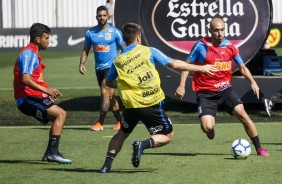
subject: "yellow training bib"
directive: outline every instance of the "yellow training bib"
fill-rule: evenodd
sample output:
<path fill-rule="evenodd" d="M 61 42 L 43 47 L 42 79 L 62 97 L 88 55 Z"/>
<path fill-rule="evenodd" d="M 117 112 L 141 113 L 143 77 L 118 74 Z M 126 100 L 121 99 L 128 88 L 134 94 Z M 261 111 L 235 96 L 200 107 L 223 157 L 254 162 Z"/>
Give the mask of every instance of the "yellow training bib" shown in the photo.
<path fill-rule="evenodd" d="M 141 108 L 150 106 L 154 105 L 158 103 L 165 98 L 164 92 L 161 88 L 160 83 L 160 78 L 158 73 L 154 65 L 150 62 L 149 58 L 151 54 L 149 48 L 138 44 L 135 48 L 127 53 L 118 56 L 114 62 L 118 75 L 118 88 L 122 102 L 126 108 Z"/>

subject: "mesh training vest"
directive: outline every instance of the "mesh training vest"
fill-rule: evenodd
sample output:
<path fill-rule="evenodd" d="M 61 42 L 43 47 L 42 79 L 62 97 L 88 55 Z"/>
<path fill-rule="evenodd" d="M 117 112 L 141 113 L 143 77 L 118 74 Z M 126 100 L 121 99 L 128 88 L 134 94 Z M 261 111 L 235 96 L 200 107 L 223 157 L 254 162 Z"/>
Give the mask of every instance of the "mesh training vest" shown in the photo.
<path fill-rule="evenodd" d="M 151 54 L 149 48 L 138 44 L 135 48 L 127 53 L 120 55 L 114 62 L 118 75 L 118 88 L 122 102 L 126 108 L 141 108 L 150 106 L 154 105 L 158 103 L 165 98 L 164 92 L 161 88 L 160 83 L 160 78 L 155 66 L 151 63 L 149 58 Z"/>

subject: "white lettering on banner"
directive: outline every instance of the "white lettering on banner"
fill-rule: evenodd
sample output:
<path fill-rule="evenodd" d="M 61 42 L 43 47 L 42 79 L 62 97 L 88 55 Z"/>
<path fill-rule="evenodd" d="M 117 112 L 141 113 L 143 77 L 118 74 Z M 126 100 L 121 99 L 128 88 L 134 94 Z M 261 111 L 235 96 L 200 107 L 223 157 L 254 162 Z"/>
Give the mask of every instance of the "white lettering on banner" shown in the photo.
<path fill-rule="evenodd" d="M 51 39 L 50 42 L 49 47 L 57 47 L 58 43 L 58 35 L 56 34 L 51 34 L 50 39 Z"/>
<path fill-rule="evenodd" d="M 20 48 L 24 47 L 29 44 L 30 40 L 29 36 L 27 35 L 0 35 L 0 48 Z M 54 34 L 55 35 L 51 35 L 50 40 L 49 48 L 50 47 L 56 47 L 58 44 L 58 35 Z"/>
<path fill-rule="evenodd" d="M 213 17 L 217 15 L 222 16 L 224 21 L 227 22 L 229 16 L 244 16 L 244 4 L 239 1 L 231 5 L 231 0 L 217 0 L 211 3 L 205 2 L 197 2 L 197 0 L 194 0 L 190 3 L 186 3 L 178 4 L 179 0 L 170 0 L 168 4 L 169 10 L 167 17 L 171 17 L 175 18 L 171 25 L 171 31 L 174 36 L 178 38 L 182 38 L 187 36 L 191 37 L 205 37 L 211 34 L 206 31 L 206 26 L 208 29 L 211 18 L 205 18 L 205 16 L 209 15 L 209 17 Z M 238 22 L 234 22 L 229 25 L 225 22 L 225 36 L 241 36 L 240 28 L 240 24 Z M 202 19 L 199 19 L 200 23 L 193 23 L 189 25 L 185 24 L 189 22 L 188 16 L 198 17 L 199 16 L 204 18 Z"/>

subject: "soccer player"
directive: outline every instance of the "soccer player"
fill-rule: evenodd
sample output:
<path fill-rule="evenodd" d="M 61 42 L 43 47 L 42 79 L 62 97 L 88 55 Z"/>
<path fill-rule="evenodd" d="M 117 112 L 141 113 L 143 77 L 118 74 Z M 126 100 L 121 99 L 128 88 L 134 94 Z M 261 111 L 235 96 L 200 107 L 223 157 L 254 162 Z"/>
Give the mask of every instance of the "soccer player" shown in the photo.
<path fill-rule="evenodd" d="M 171 68 L 179 70 L 189 70 L 210 73 L 216 70 L 215 66 L 209 65 L 199 66 L 188 64 L 183 61 L 173 59 L 167 56 L 157 49 L 152 47 L 148 47 L 140 45 L 141 41 L 141 27 L 137 24 L 129 23 L 123 26 L 123 35 L 127 46 L 115 60 L 110 70 L 106 80 L 106 85 L 113 88 L 118 88 L 122 102 L 125 107 L 121 120 L 121 129 L 114 135 L 109 144 L 108 150 L 104 164 L 100 170 L 101 173 L 107 173 L 111 171 L 112 162 L 121 149 L 124 142 L 131 133 L 139 121 L 142 121 L 145 125 L 151 137 L 142 141 L 135 141 L 133 144 L 133 150 L 132 163 L 134 167 L 138 167 L 140 163 L 140 159 L 144 149 L 164 146 L 172 141 L 173 137 L 173 128 L 170 120 L 163 109 L 165 95 L 161 88 L 159 75 L 155 67 L 155 63 L 158 62 L 162 65 Z"/>
<path fill-rule="evenodd" d="M 108 22 L 109 23 L 114 25 L 114 5 L 113 0 L 107 0 L 106 3 L 106 5 L 105 5 L 108 10 L 109 17 Z"/>
<path fill-rule="evenodd" d="M 263 99 L 263 100 L 267 114 L 269 115 L 267 116 L 271 116 L 271 112 L 273 107 L 274 107 L 278 100 L 282 98 L 282 90 L 281 88 L 279 92 L 276 92 L 278 93 L 274 95 L 269 99 Z"/>
<path fill-rule="evenodd" d="M 122 36 L 122 32 L 112 25 L 107 23 L 108 17 L 108 9 L 104 6 L 98 6 L 96 14 L 97 12 L 96 18 L 98 22 L 98 25 L 91 28 L 86 32 L 84 47 L 80 58 L 80 62 L 79 69 L 80 73 L 84 75 L 86 71 L 86 67 L 85 65 L 87 61 L 90 48 L 93 46 L 96 74 L 101 94 L 100 114 L 98 122 L 90 128 L 94 131 L 99 131 L 103 130 L 103 126 L 106 115 L 109 110 L 111 110 L 116 118 L 117 122 L 114 128 L 116 130 L 120 129 L 120 113 L 118 101 L 116 99 L 114 93 L 114 89 L 110 88 L 105 85 L 105 79 L 108 73 L 113 61 L 118 55 L 118 45 L 122 50 L 125 46 Z"/>
<path fill-rule="evenodd" d="M 55 162 L 67 164 L 73 163 L 72 161 L 63 157 L 59 150 L 59 144 L 66 118 L 66 112 L 58 106 L 53 103 L 62 94 L 57 89 L 53 89 L 48 87 L 47 83 L 44 82 L 43 77 L 43 73 L 45 66 L 40 55 L 39 51 L 47 49 L 50 42 L 50 37 L 51 29 L 46 25 L 39 23 L 34 23 L 30 29 L 30 42 L 19 54 L 14 67 L 14 95 L 18 109 L 24 114 L 35 118 L 45 126 L 49 121 L 53 121 L 49 135 L 49 140 L 46 152 L 42 158 L 43 161 Z"/>
<path fill-rule="evenodd" d="M 250 81 L 251 87 L 255 95 L 259 98 L 259 88 L 256 82 L 242 60 L 239 54 L 239 50 L 227 39 L 225 37 L 225 24 L 223 20 L 219 18 L 214 18 L 210 23 L 209 31 L 211 35 L 211 38 L 203 38 L 196 42 L 187 58 L 187 63 L 193 63 L 196 65 L 209 64 L 213 64 L 217 66 L 218 71 L 214 73 L 216 75 L 211 75 L 207 73 L 194 72 L 192 83 L 193 90 L 196 91 L 198 110 L 202 131 L 206 134 L 209 139 L 213 139 L 215 135 L 214 126 L 215 128 L 215 119 L 217 111 L 219 105 L 222 105 L 229 114 L 234 114 L 243 125 L 247 134 L 250 138 L 254 145 L 258 155 L 263 156 L 270 156 L 267 150 L 261 147 L 259 138 L 256 127 L 255 125 L 246 112 L 242 102 L 232 87 L 230 82 L 232 75 L 232 61 L 234 60 L 237 65 L 240 72 L 246 79 Z M 185 85 L 188 74 L 188 72 L 181 72 L 181 77 L 180 84 L 176 91 L 176 96 L 181 99 L 185 93 Z"/>

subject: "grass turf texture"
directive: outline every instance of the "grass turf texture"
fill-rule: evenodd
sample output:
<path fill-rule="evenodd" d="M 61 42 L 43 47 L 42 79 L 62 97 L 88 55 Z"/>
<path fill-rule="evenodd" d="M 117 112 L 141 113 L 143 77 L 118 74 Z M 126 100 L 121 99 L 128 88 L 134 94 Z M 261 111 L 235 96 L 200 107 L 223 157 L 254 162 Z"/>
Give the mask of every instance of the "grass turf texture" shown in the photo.
<path fill-rule="evenodd" d="M 44 80 L 48 83 L 50 87 L 59 89 L 63 95 L 56 103 L 67 111 L 67 125 L 89 125 L 95 123 L 99 117 L 100 95 L 99 88 L 96 80 L 96 76 L 93 67 L 93 54 L 89 54 L 89 60 L 87 64 L 87 72 L 85 76 L 81 75 L 78 70 L 80 52 L 55 52 L 41 51 L 43 60 L 46 65 Z M 18 53 L 12 52 L 7 52 L 5 53 L 0 53 L 1 62 L 0 73 L 0 125 L 38 125 L 37 121 L 20 113 L 16 107 L 13 95 L 13 67 Z M 198 123 L 196 104 L 189 104 L 167 98 L 165 108 L 174 123 Z M 246 104 L 246 109 L 249 113 L 252 119 L 256 122 L 281 122 L 282 111 L 278 111 L 282 105 L 279 104 L 274 108 L 273 115 L 270 119 L 266 114 L 263 104 L 250 105 Z M 238 122 L 235 118 L 230 116 L 222 110 L 218 114 L 217 123 L 221 123 Z M 112 113 L 108 113 L 105 123 L 108 124 L 114 124 L 115 122 Z M 282 55 L 282 49 L 277 50 L 278 55 Z"/>
<path fill-rule="evenodd" d="M 88 126 L 69 126 L 65 128 L 61 139 L 60 150 L 67 158 L 73 159 L 73 164 L 69 165 L 62 165 L 54 163 L 49 163 L 40 161 L 47 145 L 47 140 L 49 128 L 45 126 L 5 127 L 0 127 L 0 138 L 1 142 L 0 157 L 0 178 L 1 184 L 16 183 L 28 184 L 31 183 L 52 183 L 56 184 L 71 183 L 175 183 L 259 183 L 282 183 L 282 172 L 281 168 L 282 162 L 282 137 L 281 133 L 282 123 L 261 123 L 257 124 L 261 139 L 262 145 L 268 149 L 271 155 L 270 157 L 261 157 L 256 155 L 254 148 L 252 144 L 252 154 L 245 160 L 234 160 L 230 152 L 231 143 L 236 139 L 240 137 L 250 141 L 246 135 L 242 126 L 239 124 L 216 124 L 216 135 L 213 141 L 208 140 L 206 135 L 201 132 L 199 125 L 192 125 L 174 124 L 175 137 L 172 143 L 164 147 L 146 150 L 142 156 L 139 168 L 135 168 L 131 165 L 132 147 L 131 145 L 134 140 L 143 140 L 149 136 L 143 125 L 138 125 L 135 130 L 126 141 L 120 153 L 114 161 L 111 174 L 100 174 L 98 172 L 104 161 L 108 143 L 111 137 L 115 132 L 111 126 L 106 126 L 104 131 L 98 132 L 90 132 Z"/>
<path fill-rule="evenodd" d="M 240 161 L 232 159 L 229 148 L 232 142 L 239 137 L 248 139 L 241 124 L 234 118 L 223 111 L 219 111 L 216 121 L 216 139 L 210 142 L 200 130 L 195 105 L 166 99 L 165 109 L 175 125 L 175 140 L 169 145 L 159 149 L 146 150 L 142 158 L 140 167 L 136 169 L 131 166 L 132 142 L 137 139 L 144 139 L 148 137 L 144 126 L 139 126 L 125 143 L 123 149 L 114 162 L 112 174 L 102 175 L 96 172 L 102 166 L 110 137 L 116 132 L 112 130 L 115 120 L 110 112 L 107 117 L 105 131 L 101 132 L 89 132 L 90 125 L 98 119 L 100 99 L 99 92 L 93 67 L 93 55 L 89 56 L 86 76 L 81 76 L 78 71 L 80 52 L 60 53 L 62 52 L 42 52 L 43 60 L 47 65 L 45 79 L 51 87 L 59 89 L 64 95 L 56 102 L 68 112 L 66 125 L 61 142 L 61 151 L 69 158 L 73 160 L 73 165 L 62 165 L 46 163 L 40 161 L 46 146 L 49 131 L 48 126 L 39 126 L 38 122 L 32 118 L 22 115 L 15 106 L 12 89 L 13 69 L 17 53 L 0 53 L 1 62 L 0 73 L 0 126 L 0 140 L 1 144 L 0 155 L 0 183 L 111 183 L 234 183 L 242 182 L 247 183 L 282 183 L 281 170 L 281 153 L 282 149 L 281 138 L 281 123 L 282 112 L 278 110 L 282 105 L 276 106 L 272 117 L 267 116 L 262 104 L 246 105 L 246 109 L 257 125 L 263 145 L 270 151 L 271 157 L 263 158 L 256 156 L 254 150 L 247 160 Z M 35 125 L 32 127 L 28 126 L 14 127 L 9 125 Z M 83 126 L 69 126 L 71 125 L 85 125 Z M 221 123 L 233 123 L 227 125 Z"/>

